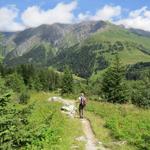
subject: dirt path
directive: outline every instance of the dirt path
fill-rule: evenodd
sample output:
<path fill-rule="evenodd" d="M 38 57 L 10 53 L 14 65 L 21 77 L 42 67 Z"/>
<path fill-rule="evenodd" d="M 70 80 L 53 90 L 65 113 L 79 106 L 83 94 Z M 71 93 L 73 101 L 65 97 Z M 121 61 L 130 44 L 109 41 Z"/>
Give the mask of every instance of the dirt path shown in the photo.
<path fill-rule="evenodd" d="M 94 133 L 93 133 L 91 125 L 89 121 L 85 118 L 83 119 L 81 119 L 82 127 L 83 125 L 83 130 L 87 140 L 86 147 L 85 146 L 86 149 L 84 150 L 110 150 L 106 148 L 105 148 L 101 142 L 96 139 Z"/>
<path fill-rule="evenodd" d="M 97 149 L 96 146 L 96 140 L 90 125 L 89 121 L 86 119 L 82 119 L 81 121 L 83 128 L 83 130 L 87 140 L 86 146 L 86 150 L 96 150 Z"/>
<path fill-rule="evenodd" d="M 90 122 L 89 123 L 88 119 L 84 118 L 82 119 L 80 119 L 82 126 L 85 136 L 86 142 L 85 150 L 109 150 L 105 148 L 101 142 L 96 139 L 91 127 Z M 56 101 L 58 101 L 62 103 L 66 106 L 74 106 L 76 109 L 75 101 L 67 100 L 59 98 L 58 100 L 56 98 Z M 67 111 L 63 111 L 63 112 L 72 117 L 72 116 L 75 117 L 76 113 L 75 115 L 76 111 L 74 111 L 67 109 Z M 51 100 L 49 99 L 49 101 L 53 101 Z M 79 138 L 80 140 L 80 137 Z"/>

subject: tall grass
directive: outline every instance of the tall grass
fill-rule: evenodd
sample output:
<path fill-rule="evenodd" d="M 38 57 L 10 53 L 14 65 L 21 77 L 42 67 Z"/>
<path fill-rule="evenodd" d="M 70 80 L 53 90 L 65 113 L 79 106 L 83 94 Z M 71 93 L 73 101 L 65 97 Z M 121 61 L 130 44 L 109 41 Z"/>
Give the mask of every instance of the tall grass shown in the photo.
<path fill-rule="evenodd" d="M 150 110 L 144 110 L 136 107 L 132 105 L 117 105 L 106 103 L 94 102 L 90 102 L 87 106 L 87 110 L 101 117 L 105 120 L 105 127 L 109 128 L 111 130 L 114 137 L 119 140 L 124 140 L 128 142 L 128 143 L 136 146 L 137 148 L 142 149 L 149 150 L 150 148 Z"/>

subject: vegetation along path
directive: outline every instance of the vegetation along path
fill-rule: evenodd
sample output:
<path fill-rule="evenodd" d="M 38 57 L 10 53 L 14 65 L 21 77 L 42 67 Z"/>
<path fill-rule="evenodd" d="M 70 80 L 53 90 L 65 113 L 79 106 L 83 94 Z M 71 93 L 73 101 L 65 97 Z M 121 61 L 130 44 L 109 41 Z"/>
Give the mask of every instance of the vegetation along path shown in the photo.
<path fill-rule="evenodd" d="M 94 133 L 93 133 L 91 125 L 88 119 L 84 118 L 82 119 L 80 119 L 84 134 L 85 134 L 85 138 L 84 136 L 82 137 L 78 137 L 77 140 L 86 141 L 86 143 L 85 150 L 109 150 L 107 149 L 103 146 L 102 142 L 98 141 L 95 137 Z M 69 116 L 72 117 L 76 117 L 77 110 L 75 102 L 76 101 L 66 100 L 59 97 L 52 97 L 51 99 L 50 97 L 48 101 L 57 101 L 63 103 L 62 109 L 61 107 L 63 113 L 65 113 Z"/>

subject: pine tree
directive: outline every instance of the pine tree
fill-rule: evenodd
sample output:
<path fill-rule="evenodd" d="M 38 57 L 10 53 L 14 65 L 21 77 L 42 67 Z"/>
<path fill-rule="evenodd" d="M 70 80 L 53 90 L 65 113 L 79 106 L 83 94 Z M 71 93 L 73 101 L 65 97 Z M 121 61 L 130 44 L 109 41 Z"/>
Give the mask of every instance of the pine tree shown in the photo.
<path fill-rule="evenodd" d="M 66 68 L 65 66 L 64 74 L 62 80 L 62 92 L 61 90 L 62 94 L 66 94 L 64 93 L 68 94 L 73 92 L 73 77 L 72 72 L 69 68 L 68 65 Z"/>
<path fill-rule="evenodd" d="M 28 117 L 32 108 L 33 107 L 28 106 L 23 108 L 24 109 L 17 110 L 11 100 L 11 92 L 9 89 L 5 87 L 5 83 L 3 79 L 0 77 L 0 116 L 0 149 L 3 150 L 16 149 L 22 146 L 24 146 L 28 143 L 30 143 L 30 134 L 27 124 L 28 126 Z"/>
<path fill-rule="evenodd" d="M 119 103 L 123 103 L 127 102 L 127 91 L 126 86 L 124 81 L 125 73 L 125 69 L 122 65 L 118 56 L 118 54 L 116 54 L 115 59 L 112 65 L 108 69 L 105 73 L 102 81 L 102 87 L 101 89 L 104 97 L 108 102 Z"/>
<path fill-rule="evenodd" d="M 15 121 L 14 114 L 15 109 L 14 111 L 9 104 L 9 100 L 10 96 L 9 92 L 5 86 L 4 85 L 4 81 L 0 76 L 0 117 L 1 115 L 0 120 L 0 138 L 1 136 L 0 141 L 0 149 L 10 149 L 12 145 L 11 146 L 11 142 L 13 135 L 13 129 L 14 131 L 13 125 L 16 120 Z"/>

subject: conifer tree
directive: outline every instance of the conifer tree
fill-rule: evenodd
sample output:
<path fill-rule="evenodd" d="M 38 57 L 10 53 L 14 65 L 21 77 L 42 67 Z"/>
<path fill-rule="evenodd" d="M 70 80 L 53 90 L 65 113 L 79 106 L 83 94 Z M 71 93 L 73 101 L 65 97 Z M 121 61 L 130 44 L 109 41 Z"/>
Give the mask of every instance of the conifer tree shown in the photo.
<path fill-rule="evenodd" d="M 19 110 L 17 110 L 13 103 L 11 101 L 11 91 L 5 87 L 5 83 L 3 79 L 0 76 L 0 150 L 5 150 L 16 149 L 22 146 L 24 146 L 28 143 L 30 142 L 30 134 L 29 129 L 26 128 L 28 123 L 28 116 L 30 112 L 29 111 L 33 108 L 31 107 L 24 107 L 23 109 Z"/>
<path fill-rule="evenodd" d="M 9 92 L 5 86 L 4 85 L 4 81 L 0 76 L 0 117 L 1 115 L 0 120 L 0 138 L 1 136 L 0 141 L 0 149 L 10 149 L 11 147 L 11 142 L 10 142 L 12 139 L 13 134 L 12 136 L 12 134 L 14 129 L 13 127 L 14 121 L 15 123 L 14 112 L 15 110 L 12 109 L 9 104 L 9 100 L 10 96 Z"/>
<path fill-rule="evenodd" d="M 102 81 L 102 87 L 101 89 L 104 97 L 108 102 L 119 103 L 123 103 L 127 102 L 127 89 L 124 81 L 125 75 L 125 69 L 122 65 L 119 58 L 118 54 L 116 54 L 115 59 L 113 63 L 108 69 L 105 73 L 103 78 Z"/>

